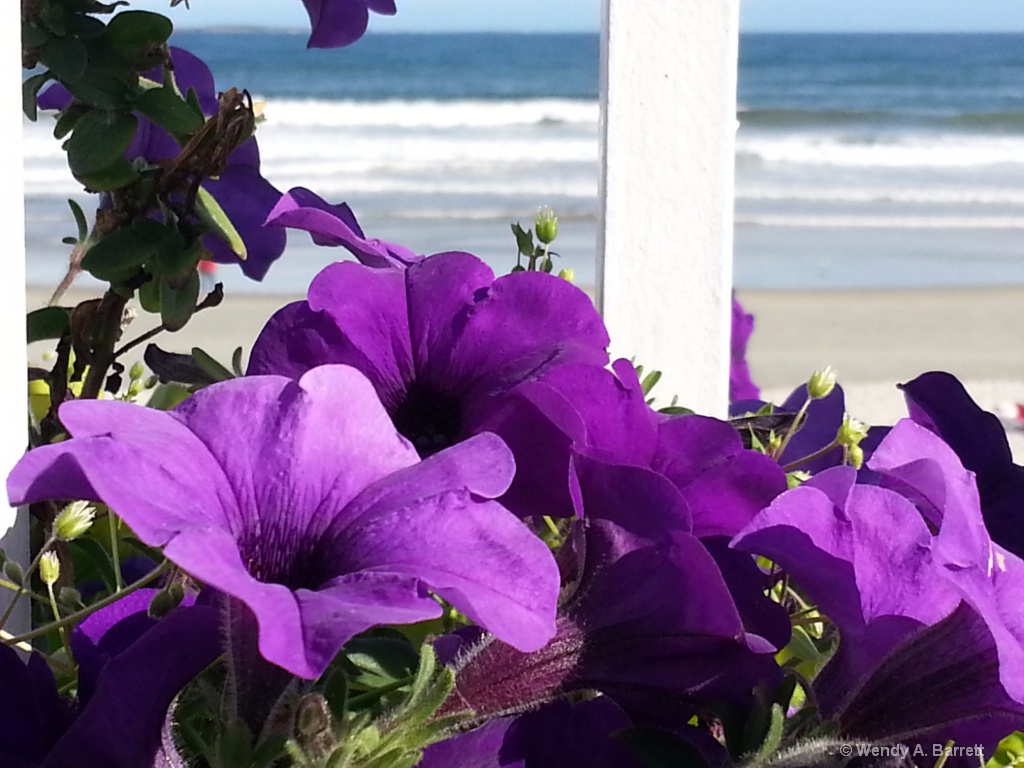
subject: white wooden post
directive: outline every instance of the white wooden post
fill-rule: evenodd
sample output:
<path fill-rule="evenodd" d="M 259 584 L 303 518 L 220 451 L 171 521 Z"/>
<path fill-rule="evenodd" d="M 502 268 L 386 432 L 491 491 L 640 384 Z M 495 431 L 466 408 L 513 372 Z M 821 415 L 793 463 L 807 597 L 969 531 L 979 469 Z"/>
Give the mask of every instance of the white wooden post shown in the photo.
<path fill-rule="evenodd" d="M 21 39 L 20 3 L 9 2 L 1 7 L 8 21 L 0 23 L 0 133 L 5 138 L 0 147 L 0 206 L 4 239 L 3 277 L 0 281 L 0 430 L 0 478 L 5 482 L 9 471 L 24 452 L 27 442 L 26 334 L 25 329 L 25 248 L 21 98 Z M 8 508 L 5 489 L 0 495 L 0 544 L 11 558 L 26 566 L 29 560 L 27 511 Z M 23 600 L 4 628 L 16 634 L 28 628 L 28 600 Z M 12 593 L 0 589 L 0 609 L 6 606 Z"/>
<path fill-rule="evenodd" d="M 725 415 L 727 405 L 731 305 L 734 167 L 739 0 L 604 0 L 602 47 L 602 158 L 601 189 L 603 212 L 597 272 L 597 297 L 612 337 L 613 355 L 633 357 L 648 370 L 657 368 L 665 374 L 655 393 L 660 403 L 677 393 L 681 404 L 708 415 Z"/>

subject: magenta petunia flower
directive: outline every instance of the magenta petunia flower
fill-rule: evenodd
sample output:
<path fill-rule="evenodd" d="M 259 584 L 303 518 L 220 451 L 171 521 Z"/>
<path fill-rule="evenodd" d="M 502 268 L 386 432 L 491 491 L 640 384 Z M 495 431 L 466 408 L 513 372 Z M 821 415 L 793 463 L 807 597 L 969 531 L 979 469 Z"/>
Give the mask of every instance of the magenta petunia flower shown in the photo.
<path fill-rule="evenodd" d="M 370 267 L 387 268 L 404 268 L 424 258 L 400 245 L 365 236 L 349 206 L 344 203 L 335 205 L 328 203 L 311 191 L 303 188 L 293 188 L 280 199 L 268 215 L 266 225 L 304 230 L 309 232 L 315 244 L 325 246 L 341 246 L 347 249 L 362 263 Z"/>
<path fill-rule="evenodd" d="M 856 473 L 851 467 L 833 467 L 781 496 L 734 539 L 733 546 L 776 560 L 839 628 L 842 639 L 838 650 L 814 684 L 823 715 L 837 720 L 844 735 L 887 741 L 955 738 L 964 743 L 988 743 L 1001 728 L 1005 736 L 1024 716 L 1024 562 L 991 542 L 983 524 L 975 481 L 941 439 L 907 419 L 896 425 L 875 451 L 868 466 L 880 476 L 880 486 L 856 484 Z"/>
<path fill-rule="evenodd" d="M 287 237 L 283 231 L 263 229 L 263 224 L 269 212 L 281 197 L 281 193 L 260 175 L 260 157 L 255 137 L 251 137 L 228 157 L 227 166 L 218 178 L 205 180 L 202 185 L 217 201 L 237 230 L 246 246 L 247 258 L 242 261 L 221 238 L 211 233 L 202 236 L 202 242 L 215 262 L 239 265 L 245 275 L 251 279 L 262 280 L 273 262 L 283 254 Z M 213 77 L 205 62 L 184 49 L 172 47 L 171 52 L 176 84 L 181 92 L 194 91 L 204 115 L 208 117 L 218 114 L 219 106 Z M 135 136 L 124 155 L 130 160 L 141 158 L 150 163 L 159 163 L 179 156 L 181 147 L 167 131 L 138 114 L 138 125 Z M 39 107 L 45 109 L 64 109 L 71 101 L 71 95 L 63 86 L 53 85 L 39 96 Z M 162 80 L 162 73 L 153 69 L 144 76 L 157 81 Z"/>
<path fill-rule="evenodd" d="M 375 625 L 412 623 L 441 615 L 441 607 L 430 593 L 440 595 L 491 632 L 523 650 L 537 650 L 552 636 L 559 577 L 551 552 L 520 521 L 492 500 L 507 488 L 515 468 L 507 447 L 494 435 L 482 435 L 421 462 L 413 447 L 396 432 L 367 378 L 351 367 L 323 366 L 296 380 L 273 376 L 246 377 L 207 387 L 168 413 L 117 402 L 77 401 L 62 406 L 61 417 L 74 438 L 29 452 L 12 471 L 7 488 L 14 504 L 57 497 L 101 500 L 115 510 L 145 543 L 163 548 L 165 555 L 199 580 L 232 598 L 229 607 L 257 632 L 259 653 L 268 661 L 302 678 L 317 678 L 349 638 Z"/>
<path fill-rule="evenodd" d="M 394 15 L 397 11 L 394 0 L 302 0 L 310 19 L 312 30 L 308 43 L 308 48 L 335 48 L 347 46 L 355 42 L 365 34 L 368 24 L 370 11 L 383 15 Z"/>

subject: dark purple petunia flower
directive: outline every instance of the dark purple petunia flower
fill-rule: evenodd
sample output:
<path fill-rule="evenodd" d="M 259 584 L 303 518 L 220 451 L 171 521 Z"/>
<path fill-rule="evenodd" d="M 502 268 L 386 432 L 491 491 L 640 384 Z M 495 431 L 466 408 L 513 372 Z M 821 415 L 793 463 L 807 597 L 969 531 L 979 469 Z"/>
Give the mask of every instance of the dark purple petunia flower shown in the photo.
<path fill-rule="evenodd" d="M 371 267 L 386 268 L 404 268 L 424 258 L 400 245 L 372 238 L 366 238 L 349 206 L 344 203 L 336 205 L 329 204 L 310 190 L 302 188 L 293 188 L 280 199 L 267 217 L 266 225 L 304 230 L 310 233 L 314 243 L 326 246 L 342 246 L 351 252 L 361 263 Z"/>
<path fill-rule="evenodd" d="M 286 236 L 283 231 L 263 229 L 263 224 L 268 214 L 281 197 L 281 193 L 260 175 L 260 159 L 256 140 L 253 136 L 229 156 L 226 169 L 218 178 L 205 180 L 203 186 L 217 201 L 237 230 L 246 247 L 247 259 L 241 260 L 222 239 L 213 234 L 205 234 L 201 241 L 215 262 L 239 265 L 246 276 L 255 280 L 262 280 L 272 264 L 284 251 Z M 172 46 L 171 53 L 176 83 L 182 94 L 194 89 L 204 114 L 208 117 L 218 114 L 219 107 L 212 74 L 204 62 L 186 50 Z M 182 148 L 164 129 L 142 116 L 138 116 L 138 126 L 134 139 L 124 155 L 130 160 L 141 158 L 151 163 L 158 163 L 177 157 Z M 44 109 L 62 109 L 70 103 L 72 97 L 63 86 L 54 85 L 39 96 L 39 106 Z M 144 75 L 159 82 L 163 76 L 157 69 Z"/>
<path fill-rule="evenodd" d="M 690 532 L 692 520 L 681 494 L 664 478 L 646 468 L 594 464 L 582 473 L 581 493 L 588 507 L 588 522 L 577 522 L 579 536 L 573 541 L 581 558 L 575 586 L 559 613 L 555 638 L 544 648 L 526 655 L 488 636 L 466 647 L 455 659 L 456 686 L 440 714 L 462 714 L 483 723 L 510 716 L 515 721 L 483 727 L 500 731 L 479 743 L 480 733 L 471 740 L 477 752 L 497 750 L 496 758 L 479 765 L 513 765 L 521 746 L 513 734 L 526 729 L 533 744 L 546 746 L 536 765 L 573 764 L 568 741 L 560 742 L 556 730 L 566 712 L 553 719 L 543 717 L 551 703 L 577 692 L 598 691 L 610 700 L 596 711 L 575 710 L 573 732 L 593 734 L 590 738 L 606 738 L 613 729 L 633 725 L 679 729 L 695 713 L 715 712 L 732 729 L 748 717 L 758 685 L 769 689 L 781 679 L 769 642 L 747 634 L 716 562 Z M 452 748 L 440 745 L 427 751 L 428 765 L 445 765 L 436 755 Z M 535 715 L 522 715 L 544 704 Z"/>
<path fill-rule="evenodd" d="M 1014 464 L 1005 430 L 995 415 L 985 411 L 976 404 L 959 381 L 949 373 L 929 372 L 902 386 L 910 417 L 942 438 L 956 453 L 965 468 L 975 473 L 986 528 L 994 541 L 1024 559 L 1024 467 Z"/>
<path fill-rule="evenodd" d="M 776 560 L 841 631 L 840 647 L 814 683 L 823 715 L 838 721 L 842 735 L 892 741 L 957 738 L 963 743 L 991 744 L 1020 724 L 1024 713 L 1024 562 L 990 542 L 983 524 L 973 478 L 940 439 L 907 419 L 897 424 L 877 448 L 869 465 L 880 477 L 880 486 L 858 485 L 852 467 L 830 468 L 780 497 L 734 540 L 733 546 Z"/>
<path fill-rule="evenodd" d="M 775 461 L 755 451 L 745 449 L 737 431 L 728 422 L 697 415 L 665 416 L 648 407 L 634 367 L 627 360 L 616 360 L 611 371 L 594 365 L 563 365 L 517 387 L 513 393 L 519 405 L 514 416 L 504 419 L 496 430 L 514 448 L 521 443 L 525 454 L 540 457 L 563 478 L 570 473 L 570 455 L 604 462 L 650 468 L 669 479 L 684 495 L 693 518 L 693 534 L 699 537 L 734 535 L 786 488 L 785 476 Z M 542 433 L 543 440 L 536 438 L 538 418 L 531 410 L 558 427 L 561 433 L 560 444 Z M 576 501 L 574 512 L 585 515 L 586 510 Z M 563 493 L 565 506 L 572 504 L 567 490 Z"/>
<path fill-rule="evenodd" d="M 28 452 L 12 472 L 7 485 L 14 504 L 56 497 L 101 500 L 117 512 L 140 538 L 206 584 L 230 597 L 231 616 L 255 631 L 237 634 L 256 638 L 261 657 L 299 677 L 317 678 L 349 638 L 377 624 L 411 623 L 439 616 L 442 608 L 430 593 L 443 597 L 485 628 L 522 650 L 537 650 L 551 637 L 558 589 L 558 570 L 547 547 L 493 499 L 507 488 L 515 467 L 507 448 L 494 435 L 482 435 L 421 462 L 412 447 L 396 432 L 368 380 L 354 368 L 324 365 L 296 380 L 274 376 L 247 377 L 213 385 L 193 395 L 173 412 L 160 412 L 118 402 L 82 401 L 65 404 L 60 415 L 74 439 Z"/>
<path fill-rule="evenodd" d="M 11 707 L 0 718 L 0 764 L 7 768 L 79 768 L 83 766 L 103 766 L 111 768 L 140 768 L 179 765 L 164 732 L 170 705 L 181 689 L 222 653 L 218 612 L 207 606 L 182 606 L 157 622 L 145 613 L 155 590 L 140 590 L 90 616 L 70 637 L 75 656 L 80 662 L 78 698 L 73 708 L 59 699 L 53 677 L 41 656 L 33 654 L 26 667 L 11 648 L 0 646 L 0 701 Z"/>
<path fill-rule="evenodd" d="M 757 399 L 759 395 L 759 389 L 752 379 L 746 357 L 747 346 L 754 329 L 754 316 L 746 312 L 736 297 L 734 292 L 732 299 L 731 341 L 729 393 L 730 402 Z"/>
<path fill-rule="evenodd" d="M 464 252 L 433 255 L 403 270 L 376 269 L 349 262 L 333 263 L 313 280 L 307 301 L 289 304 L 270 319 L 252 349 L 248 374 L 276 373 L 294 377 L 324 363 L 342 363 L 359 368 L 370 379 L 399 432 L 425 457 L 484 431 L 498 432 L 520 458 L 513 489 L 502 501 L 521 514 L 549 514 L 535 507 L 550 495 L 549 484 L 564 492 L 568 475 L 550 476 L 551 467 L 518 454 L 514 436 L 502 428 L 515 415 L 507 409 L 512 388 L 560 364 L 585 363 L 601 366 L 607 362 L 608 333 L 588 296 L 564 280 L 544 273 L 525 272 L 497 278 L 482 261 Z"/>
<path fill-rule="evenodd" d="M 302 0 L 309 16 L 312 28 L 312 32 L 308 42 L 308 48 L 337 48 L 349 45 L 360 39 L 366 32 L 370 11 L 384 15 L 393 15 L 397 12 L 394 0 Z"/>

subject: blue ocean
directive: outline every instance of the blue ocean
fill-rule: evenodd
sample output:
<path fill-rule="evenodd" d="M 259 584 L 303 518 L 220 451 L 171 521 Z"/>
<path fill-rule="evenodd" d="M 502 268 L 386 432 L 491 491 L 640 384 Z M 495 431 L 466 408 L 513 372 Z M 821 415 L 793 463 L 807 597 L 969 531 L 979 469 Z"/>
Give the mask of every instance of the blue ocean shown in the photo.
<path fill-rule="evenodd" d="M 1024 284 L 1024 35 L 749 35 L 741 38 L 738 119 L 735 278 L 739 288 L 836 288 Z M 333 202 L 348 201 L 368 235 L 402 243 L 419 252 L 466 249 L 507 270 L 515 260 L 510 222 L 531 222 L 538 205 L 551 205 L 560 217 L 559 266 L 573 266 L 581 284 L 593 283 L 597 221 L 599 41 L 597 35 L 373 35 L 342 51 L 306 51 L 304 33 L 177 32 L 172 40 L 208 61 L 220 89 L 247 88 L 266 118 L 258 130 L 264 175 L 283 190 L 303 184 Z M 55 284 L 67 259 L 59 238 L 73 230 L 65 199 L 88 202 L 69 174 L 47 117 L 26 126 L 26 181 L 30 283 Z M 304 233 L 291 234 L 288 252 L 261 285 L 251 285 L 221 269 L 230 289 L 296 293 L 339 252 L 312 246 Z"/>

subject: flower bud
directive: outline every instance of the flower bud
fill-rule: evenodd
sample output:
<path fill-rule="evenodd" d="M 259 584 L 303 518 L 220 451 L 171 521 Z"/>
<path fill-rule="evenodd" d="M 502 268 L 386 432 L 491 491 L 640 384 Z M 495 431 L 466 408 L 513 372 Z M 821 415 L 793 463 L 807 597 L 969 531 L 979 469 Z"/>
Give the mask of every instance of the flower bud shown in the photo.
<path fill-rule="evenodd" d="M 557 236 L 558 228 L 558 220 L 553 211 L 549 206 L 542 206 L 538 211 L 535 220 L 535 230 L 537 238 L 541 243 L 548 244 L 554 241 Z"/>
<path fill-rule="evenodd" d="M 836 441 L 840 446 L 851 447 L 858 446 L 861 441 L 868 435 L 869 428 L 865 423 L 852 417 L 848 413 L 844 415 L 843 421 L 837 432 Z"/>
<path fill-rule="evenodd" d="M 24 585 L 24 573 L 19 563 L 12 560 L 6 560 L 3 565 L 3 573 L 8 580 L 19 587 Z"/>
<path fill-rule="evenodd" d="M 39 574 L 42 581 L 49 587 L 56 583 L 60 575 L 60 563 L 56 552 L 51 550 L 44 553 L 41 557 L 39 563 Z"/>
<path fill-rule="evenodd" d="M 858 445 L 852 445 L 847 450 L 847 457 L 849 465 L 858 470 L 862 467 L 864 460 L 864 453 L 862 448 Z"/>
<path fill-rule="evenodd" d="M 133 364 L 129 370 L 129 377 L 131 381 L 141 380 L 145 373 L 145 368 L 142 362 L 138 361 Z"/>
<path fill-rule="evenodd" d="M 811 474 L 805 471 L 799 470 L 790 472 L 786 474 L 787 488 L 790 489 L 797 487 L 811 478 Z"/>
<path fill-rule="evenodd" d="M 834 369 L 829 364 L 825 368 L 815 371 L 808 382 L 807 389 L 809 397 L 815 400 L 819 400 L 828 396 L 833 390 L 835 386 L 837 377 Z"/>
<path fill-rule="evenodd" d="M 54 525 L 55 534 L 60 540 L 69 541 L 79 538 L 91 528 L 95 518 L 96 510 L 89 502 L 81 501 L 76 501 L 64 507 L 57 516 Z"/>
<path fill-rule="evenodd" d="M 574 283 L 574 269 L 570 267 L 563 269 L 559 271 L 558 276 L 563 279 L 570 283 Z"/>

